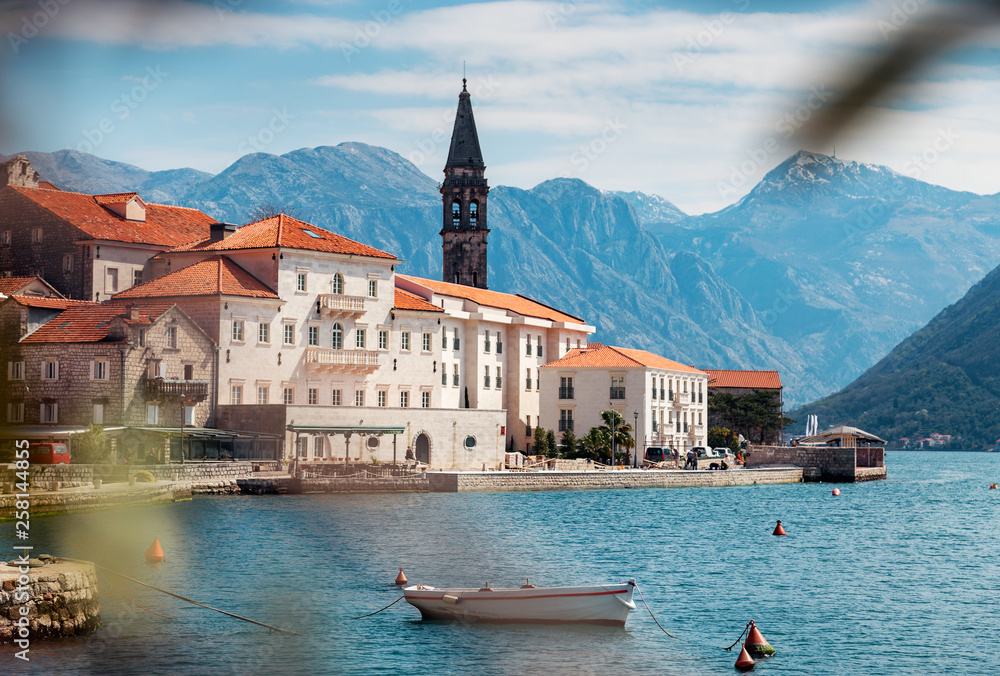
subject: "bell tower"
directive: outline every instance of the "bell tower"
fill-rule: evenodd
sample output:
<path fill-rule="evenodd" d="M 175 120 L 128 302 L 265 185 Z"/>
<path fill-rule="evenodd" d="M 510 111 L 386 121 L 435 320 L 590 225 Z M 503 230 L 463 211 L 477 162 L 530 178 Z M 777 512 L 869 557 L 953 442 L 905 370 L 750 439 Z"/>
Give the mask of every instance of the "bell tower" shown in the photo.
<path fill-rule="evenodd" d="M 460 95 L 448 158 L 444 169 L 445 179 L 440 189 L 443 200 L 443 226 L 440 234 L 443 239 L 443 281 L 487 289 L 487 197 L 489 189 L 485 176 L 485 166 L 480 147 L 469 94 L 463 77 L 463 89 Z"/>

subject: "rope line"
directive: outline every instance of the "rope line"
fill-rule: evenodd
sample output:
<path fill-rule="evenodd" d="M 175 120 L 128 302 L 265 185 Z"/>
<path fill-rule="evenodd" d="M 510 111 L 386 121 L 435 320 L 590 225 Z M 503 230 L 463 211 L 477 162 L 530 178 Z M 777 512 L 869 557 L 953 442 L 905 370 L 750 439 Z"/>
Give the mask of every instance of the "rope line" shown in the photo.
<path fill-rule="evenodd" d="M 352 620 L 362 619 L 382 612 L 386 610 L 397 603 L 405 598 L 405 596 L 401 596 L 394 601 L 388 605 L 376 611 L 361 616 L 348 618 Z"/>
<path fill-rule="evenodd" d="M 640 588 L 635 584 L 636 592 L 637 590 L 643 603 L 649 613 L 651 617 L 659 628 L 668 636 L 672 638 L 680 640 L 675 636 L 669 633 L 658 621 L 653 614 L 646 601 L 645 600 Z"/>
<path fill-rule="evenodd" d="M 85 561 L 64 557 L 59 557 L 60 560 L 94 565 L 95 568 L 120 577 L 140 585 L 168 595 L 191 604 L 205 608 L 243 621 L 267 628 L 270 630 L 292 635 L 303 636 L 303 634 L 293 631 L 273 626 L 201 603 L 194 600 L 145 583 L 113 570 L 104 567 L 92 562 Z"/>
<path fill-rule="evenodd" d="M 170 616 L 158 613 L 139 604 L 132 599 L 127 596 L 113 585 L 109 582 L 111 589 L 123 598 L 139 608 L 144 610 L 152 614 L 168 619 L 176 619 Z"/>
<path fill-rule="evenodd" d="M 744 635 L 747 633 L 753 621 L 749 621 L 743 631 L 733 644 L 728 647 L 722 649 L 726 651 L 730 651 L 738 644 L 739 644 Z"/>

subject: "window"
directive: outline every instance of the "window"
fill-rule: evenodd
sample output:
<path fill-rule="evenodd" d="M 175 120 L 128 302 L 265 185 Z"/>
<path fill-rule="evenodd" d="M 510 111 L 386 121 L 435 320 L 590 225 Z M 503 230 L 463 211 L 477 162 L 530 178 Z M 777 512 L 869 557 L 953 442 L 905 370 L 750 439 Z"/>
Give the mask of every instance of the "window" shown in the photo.
<path fill-rule="evenodd" d="M 441 378 L 443 387 L 447 385 L 447 364 L 442 362 Z"/>
<path fill-rule="evenodd" d="M 525 389 L 529 390 L 532 389 L 532 385 L 531 370 L 529 367 L 526 371 L 526 382 Z"/>
<path fill-rule="evenodd" d="M 470 227 L 474 228 L 477 226 L 478 218 L 478 202 L 472 201 L 470 204 Z"/>
<path fill-rule="evenodd" d="M 501 389 L 502 382 L 501 371 L 501 366 L 496 366 L 496 389 Z"/>
<path fill-rule="evenodd" d="M 570 409 L 560 409 L 560 416 L 558 426 L 558 430 L 561 432 L 567 430 L 574 430 L 573 415 L 573 411 Z"/>
<path fill-rule="evenodd" d="M 400 344 L 400 349 L 403 351 L 410 351 L 410 331 L 403 331 L 400 335 L 401 339 Z"/>
<path fill-rule="evenodd" d="M 74 257 L 72 253 L 63 255 L 63 272 L 68 273 L 72 272 L 73 268 L 73 259 Z"/>
<path fill-rule="evenodd" d="M 295 396 L 295 392 L 294 388 L 289 387 L 285 387 L 283 390 L 282 400 L 284 405 L 294 405 Z"/>
<path fill-rule="evenodd" d="M 386 330 L 379 330 L 379 350 L 388 350 L 388 338 L 389 332 Z"/>
<path fill-rule="evenodd" d="M 0 233 L 0 244 L 5 246 L 10 245 L 11 241 L 11 230 L 5 230 Z"/>
<path fill-rule="evenodd" d="M 167 347 L 177 349 L 177 326 L 168 326 L 166 335 L 167 339 Z"/>
<path fill-rule="evenodd" d="M 118 268 L 106 268 L 106 274 L 105 291 L 110 294 L 118 293 Z"/>
<path fill-rule="evenodd" d="M 24 402 L 10 402 L 8 406 L 7 418 L 8 422 L 24 422 Z"/>
<path fill-rule="evenodd" d="M 294 337 L 295 329 L 294 324 L 284 324 L 283 330 L 284 336 L 284 341 L 283 341 L 285 345 L 295 345 L 295 335 Z"/>
<path fill-rule="evenodd" d="M 183 366 L 184 380 L 188 381 L 193 380 L 194 368 L 193 364 L 186 364 Z"/>
<path fill-rule="evenodd" d="M 24 373 L 25 361 L 12 361 L 8 363 L 8 380 L 24 380 Z"/>
<path fill-rule="evenodd" d="M 661 376 L 660 381 L 660 386 L 659 391 L 660 399 L 663 400 L 665 391 L 664 386 L 664 380 Z"/>
<path fill-rule="evenodd" d="M 108 380 L 108 359 L 96 359 L 91 362 L 91 380 Z"/>
<path fill-rule="evenodd" d="M 343 295 L 344 291 L 344 278 L 339 272 L 335 274 L 331 284 L 331 293 L 335 295 Z"/>
<path fill-rule="evenodd" d="M 430 352 L 432 348 L 432 343 L 431 334 L 426 332 L 422 334 L 422 352 Z"/>
<path fill-rule="evenodd" d="M 32 229 L 32 244 L 38 244 L 42 243 L 43 237 L 43 229 L 39 227 Z"/>
<path fill-rule="evenodd" d="M 318 405 L 318 388 L 308 388 L 307 393 L 307 400 L 309 405 Z"/>
<path fill-rule="evenodd" d="M 459 365 L 456 362 L 453 366 L 453 387 L 458 387 L 460 383 Z"/>
<path fill-rule="evenodd" d="M 264 344 L 270 344 L 270 324 L 266 322 L 260 322 L 258 326 L 258 342 Z"/>
<path fill-rule="evenodd" d="M 456 229 L 460 227 L 461 221 L 461 202 L 458 200 L 454 200 L 452 204 L 452 226 Z"/>
<path fill-rule="evenodd" d="M 566 336 L 565 343 L 565 348 L 567 352 L 571 350 L 570 343 L 570 338 Z"/>
<path fill-rule="evenodd" d="M 232 325 L 232 342 L 244 342 L 244 320 L 233 320 Z"/>
<path fill-rule="evenodd" d="M 267 405 L 269 402 L 269 386 L 262 385 L 257 387 L 257 405 Z"/>
<path fill-rule="evenodd" d="M 355 390 L 355 405 L 361 407 L 365 405 L 365 390 Z"/>
<path fill-rule="evenodd" d="M 139 329 L 138 334 L 138 347 L 145 347 L 146 343 L 146 329 Z"/>
<path fill-rule="evenodd" d="M 299 272 L 297 275 L 297 279 L 296 288 L 297 292 L 307 292 L 307 273 Z"/>
<path fill-rule="evenodd" d="M 162 376 L 161 364 L 160 360 L 152 359 L 148 361 L 147 368 L 147 379 L 154 379 Z"/>
<path fill-rule="evenodd" d="M 243 385 L 231 385 L 231 404 L 236 405 L 241 405 L 243 402 Z"/>
<path fill-rule="evenodd" d="M 460 348 L 460 344 L 459 329 L 455 327 L 453 337 L 453 347 L 454 351 L 458 351 Z"/>
<path fill-rule="evenodd" d="M 652 388 L 651 397 L 653 401 L 657 400 L 657 395 L 656 378 L 654 377 L 652 381 Z"/>
<path fill-rule="evenodd" d="M 445 328 L 442 332 L 442 351 L 448 350 L 448 342 L 447 329 Z"/>
<path fill-rule="evenodd" d="M 487 364 L 484 368 L 484 383 L 483 387 L 487 389 L 491 386 L 490 372 L 490 368 Z"/>
<path fill-rule="evenodd" d="M 532 435 L 531 418 L 530 414 L 526 416 L 526 421 L 525 436 L 531 437 Z"/>
<path fill-rule="evenodd" d="M 540 334 L 537 338 L 536 352 L 536 356 L 540 357 L 543 356 L 542 336 L 541 338 Z"/>
<path fill-rule="evenodd" d="M 335 323 L 332 330 L 331 337 L 332 337 L 331 344 L 332 348 L 336 350 L 343 349 L 343 326 L 339 323 Z"/>
<path fill-rule="evenodd" d="M 484 353 L 489 353 L 491 349 L 490 332 L 489 330 L 485 330 Z"/>
<path fill-rule="evenodd" d="M 364 349 L 366 345 L 366 330 L 362 328 L 358 328 L 356 331 L 356 348 L 360 349 Z"/>
<path fill-rule="evenodd" d="M 377 280 L 368 280 L 368 296 L 373 298 L 377 298 Z"/>
<path fill-rule="evenodd" d="M 377 407 L 387 407 L 387 391 L 383 390 L 377 390 Z"/>
<path fill-rule="evenodd" d="M 42 423 L 58 423 L 58 403 L 52 402 L 44 402 L 41 404 L 40 419 Z"/>
<path fill-rule="evenodd" d="M 59 360 L 48 359 L 43 362 L 42 369 L 42 380 L 59 380 Z"/>
<path fill-rule="evenodd" d="M 526 348 L 526 356 L 531 356 L 532 354 L 531 336 L 529 335 L 525 338 L 527 339 Z"/>
<path fill-rule="evenodd" d="M 625 376 L 611 376 L 610 399 L 626 399 L 625 390 Z"/>
<path fill-rule="evenodd" d="M 427 391 L 421 392 L 421 408 L 430 408 L 431 393 Z"/>
<path fill-rule="evenodd" d="M 150 425 L 154 425 L 158 424 L 159 420 L 159 406 L 156 404 L 147 404 L 146 411 L 146 423 Z"/>
<path fill-rule="evenodd" d="M 133 269 L 133 278 L 132 285 L 136 286 L 142 283 L 143 279 L 143 273 L 142 269 Z"/>
<path fill-rule="evenodd" d="M 342 389 L 332 389 L 332 400 L 331 402 L 333 406 L 342 406 Z"/>
<path fill-rule="evenodd" d="M 309 325 L 308 328 L 308 346 L 315 347 L 319 345 L 319 327 L 315 325 Z"/>
<path fill-rule="evenodd" d="M 409 408 L 409 391 L 404 390 L 400 392 L 400 408 Z"/>
<path fill-rule="evenodd" d="M 496 354 L 502 354 L 503 350 L 502 349 L 502 334 L 499 332 L 497 332 L 496 349 Z"/>
<path fill-rule="evenodd" d="M 314 458 L 322 458 L 324 455 L 324 440 L 325 440 L 323 436 L 314 436 Z"/>
<path fill-rule="evenodd" d="M 564 376 L 560 378 L 559 399 L 575 399 L 574 380 L 572 376 Z"/>
<path fill-rule="evenodd" d="M 92 423 L 96 425 L 104 425 L 104 405 L 100 403 L 94 403 L 92 406 Z"/>

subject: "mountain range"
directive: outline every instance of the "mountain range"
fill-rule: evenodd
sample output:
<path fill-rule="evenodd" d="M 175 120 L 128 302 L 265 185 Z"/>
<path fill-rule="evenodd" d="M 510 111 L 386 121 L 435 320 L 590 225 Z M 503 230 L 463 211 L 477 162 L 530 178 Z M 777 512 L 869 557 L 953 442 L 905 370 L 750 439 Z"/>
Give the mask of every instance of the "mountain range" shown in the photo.
<path fill-rule="evenodd" d="M 594 340 L 646 349 L 703 368 L 777 369 L 781 372 L 788 406 L 812 401 L 848 384 L 1000 262 L 1000 197 L 952 191 L 878 167 L 800 151 L 770 172 L 741 200 L 717 213 L 689 216 L 661 196 L 599 190 L 577 179 L 553 179 L 528 190 L 500 185 L 490 189 L 490 288 L 532 297 L 582 317 L 598 328 Z M 441 204 L 436 181 L 390 150 L 355 142 L 275 154 L 247 154 L 216 176 L 188 168 L 154 172 L 70 150 L 53 153 L 26 153 L 41 176 L 64 189 L 101 193 L 135 190 L 151 201 L 197 207 L 219 219 L 243 224 L 263 204 L 292 212 L 300 218 L 401 256 L 405 273 L 436 278 L 441 274 L 440 236 Z"/>

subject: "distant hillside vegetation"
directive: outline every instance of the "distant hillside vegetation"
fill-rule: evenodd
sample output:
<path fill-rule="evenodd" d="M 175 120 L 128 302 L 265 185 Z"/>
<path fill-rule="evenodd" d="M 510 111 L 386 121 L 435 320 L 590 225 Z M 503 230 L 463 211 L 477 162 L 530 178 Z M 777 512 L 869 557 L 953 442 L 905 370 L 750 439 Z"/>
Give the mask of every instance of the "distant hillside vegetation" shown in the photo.
<path fill-rule="evenodd" d="M 902 342 L 878 363 L 841 391 L 791 413 L 791 417 L 801 422 L 810 414 L 818 414 L 821 426 L 848 423 L 892 440 L 927 436 L 934 432 L 954 435 L 953 444 L 968 448 L 991 447 L 1000 436 L 1000 267 L 991 272 L 959 301 L 941 312 L 927 325 Z"/>

